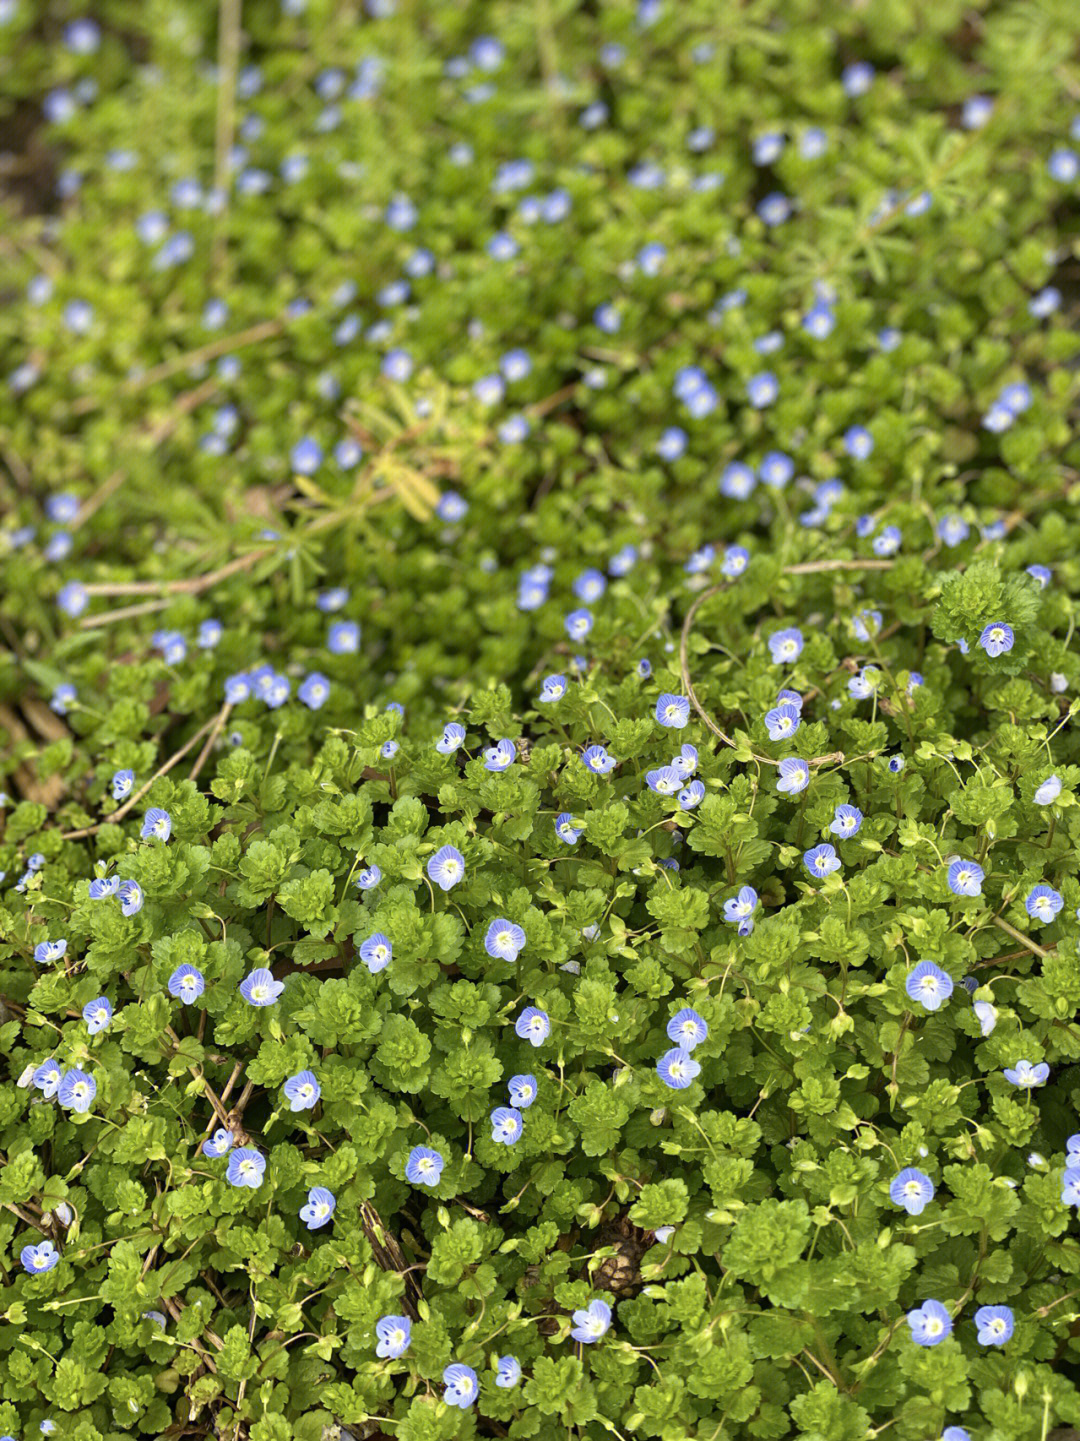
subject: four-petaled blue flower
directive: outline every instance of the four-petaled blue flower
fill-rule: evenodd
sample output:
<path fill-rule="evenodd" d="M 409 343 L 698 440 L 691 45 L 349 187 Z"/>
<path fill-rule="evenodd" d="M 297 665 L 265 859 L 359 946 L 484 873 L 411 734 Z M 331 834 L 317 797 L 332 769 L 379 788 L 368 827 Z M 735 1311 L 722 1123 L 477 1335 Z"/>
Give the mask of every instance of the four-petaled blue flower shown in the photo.
<path fill-rule="evenodd" d="M 375 1331 L 377 1339 L 376 1356 L 385 1359 L 398 1359 L 408 1348 L 411 1337 L 411 1320 L 404 1316 L 384 1316 L 376 1322 Z"/>
<path fill-rule="evenodd" d="M 448 891 L 463 880 L 465 875 L 464 859 L 460 851 L 451 845 L 444 845 L 428 860 L 427 873 L 430 880 L 444 891 Z"/>
<path fill-rule="evenodd" d="M 119 882 L 117 892 L 121 905 L 121 911 L 124 916 L 131 916 L 136 914 L 142 909 L 144 902 L 144 894 L 136 880 L 126 879 Z"/>
<path fill-rule="evenodd" d="M 858 833 L 863 821 L 863 812 L 853 805 L 841 804 L 836 807 L 833 820 L 829 826 L 830 832 L 844 840 Z"/>
<path fill-rule="evenodd" d="M 377 974 L 389 965 L 393 957 L 392 943 L 384 933 L 377 932 L 363 941 L 359 947 L 359 956 L 371 974 Z"/>
<path fill-rule="evenodd" d="M 310 1230 L 320 1229 L 330 1221 L 336 1207 L 336 1197 L 325 1187 L 314 1187 L 309 1189 L 306 1204 L 300 1209 L 299 1216 Z"/>
<path fill-rule="evenodd" d="M 823 877 L 829 875 L 840 868 L 841 862 L 836 853 L 834 846 L 830 843 L 822 843 L 804 852 L 803 860 L 804 865 L 812 876 Z"/>
<path fill-rule="evenodd" d="M 565 675 L 553 674 L 544 678 L 538 701 L 542 703 L 553 703 L 559 700 L 565 695 L 567 688 L 567 679 Z"/>
<path fill-rule="evenodd" d="M 902 1207 L 909 1214 L 915 1216 L 920 1215 L 935 1194 L 935 1188 L 929 1177 L 915 1168 L 905 1168 L 890 1182 L 889 1195 L 893 1203 Z"/>
<path fill-rule="evenodd" d="M 803 633 L 797 628 L 788 628 L 772 634 L 767 641 L 773 662 L 779 665 L 792 664 L 800 655 L 804 646 Z"/>
<path fill-rule="evenodd" d="M 445 725 L 441 738 L 436 742 L 435 749 L 442 754 L 452 754 L 461 746 L 466 737 L 466 731 L 464 726 L 457 722 L 450 722 Z"/>
<path fill-rule="evenodd" d="M 226 1154 L 234 1144 L 234 1138 L 231 1132 L 224 1128 L 219 1128 L 214 1133 L 212 1137 L 203 1142 L 202 1149 L 207 1156 L 214 1158 L 218 1158 Z"/>
<path fill-rule="evenodd" d="M 34 950 L 34 959 L 40 964 L 48 964 L 63 957 L 67 949 L 67 939 L 57 939 L 50 941 L 44 941 L 37 944 Z"/>
<path fill-rule="evenodd" d="M 107 898 L 117 894 L 120 884 L 119 877 L 111 877 L 97 878 L 90 882 L 88 889 L 89 898 L 95 900 Z"/>
<path fill-rule="evenodd" d="M 433 1187 L 438 1184 L 445 1162 L 441 1154 L 436 1150 L 423 1146 L 417 1146 L 411 1151 L 406 1163 L 405 1172 L 406 1177 L 412 1184 Z"/>
<path fill-rule="evenodd" d="M 692 1050 L 708 1037 L 708 1026 L 704 1019 L 694 1010 L 684 1006 L 673 1015 L 666 1026 L 667 1037 L 674 1042 L 677 1047 L 688 1051 Z"/>
<path fill-rule="evenodd" d="M 1036 804 L 1043 805 L 1048 805 L 1053 803 L 1061 793 L 1062 785 L 1060 778 L 1056 775 L 1051 775 L 1042 782 L 1034 793 L 1033 799 Z"/>
<path fill-rule="evenodd" d="M 112 797 L 118 801 L 122 801 L 129 795 L 133 787 L 135 779 L 135 771 L 128 769 L 123 769 L 118 771 L 113 775 L 111 783 Z"/>
<path fill-rule="evenodd" d="M 951 978 L 933 962 L 922 961 L 908 975 L 905 982 L 905 989 L 908 996 L 929 1011 L 936 1011 L 951 995 L 954 988 Z"/>
<path fill-rule="evenodd" d="M 1002 1346 L 1010 1339 L 1014 1331 L 1014 1318 L 1012 1310 L 1006 1305 L 989 1305 L 979 1308 L 973 1317 L 977 1328 L 977 1338 L 980 1345 Z"/>
<path fill-rule="evenodd" d="M 551 1027 L 548 1015 L 537 1008 L 528 1005 L 522 1011 L 515 1023 L 515 1033 L 522 1039 L 526 1039 L 535 1047 L 539 1047 L 549 1036 Z"/>
<path fill-rule="evenodd" d="M 928 1347 L 937 1345 L 949 1335 L 953 1328 L 952 1320 L 944 1306 L 938 1301 L 932 1299 L 924 1302 L 921 1307 L 912 1310 L 907 1313 L 907 1320 L 910 1327 L 913 1339 L 919 1345 Z"/>
<path fill-rule="evenodd" d="M 568 845 L 575 845 L 583 833 L 583 828 L 576 828 L 573 824 L 573 815 L 569 812 L 563 812 L 557 818 L 555 824 L 555 833 L 559 840 Z"/>
<path fill-rule="evenodd" d="M 705 793 L 704 783 L 699 778 L 679 792 L 677 799 L 681 809 L 688 810 L 695 808 L 704 799 Z"/>
<path fill-rule="evenodd" d="M 690 1051 L 680 1044 L 666 1052 L 657 1063 L 656 1067 L 658 1075 L 665 1085 L 674 1090 L 683 1090 L 690 1086 L 701 1070 L 700 1064 L 693 1059 Z"/>
<path fill-rule="evenodd" d="M 298 697 L 309 709 L 318 710 L 328 699 L 330 691 L 330 683 L 327 677 L 318 672 L 312 672 L 305 679 L 297 691 Z"/>
<path fill-rule="evenodd" d="M 587 637 L 593 628 L 594 621 L 591 612 L 584 607 L 568 614 L 565 620 L 565 628 L 570 639 L 579 642 Z"/>
<path fill-rule="evenodd" d="M 1006 1068 L 1003 1073 L 1006 1079 L 1013 1085 L 1022 1089 L 1028 1089 L 1045 1084 L 1049 1077 L 1049 1066 L 1046 1062 L 1034 1063 L 1022 1059 L 1018 1061 L 1015 1068 Z"/>
<path fill-rule="evenodd" d="M 789 738 L 798 730 L 801 723 L 801 712 L 799 708 L 786 701 L 766 712 L 765 723 L 770 740 L 784 740 Z"/>
<path fill-rule="evenodd" d="M 1011 627 L 1003 621 L 995 621 L 986 625 L 981 634 L 978 643 L 990 658 L 995 658 L 1011 650 L 1014 643 L 1014 633 Z"/>
<path fill-rule="evenodd" d="M 655 718 L 661 726 L 682 729 L 688 723 L 690 711 L 690 702 L 688 698 L 670 693 L 662 693 L 657 701 L 655 708 Z"/>
<path fill-rule="evenodd" d="M 45 1274 L 55 1268 L 61 1258 L 52 1241 L 47 1239 L 35 1244 L 28 1244 L 20 1251 L 20 1261 L 25 1271 L 31 1275 Z"/>
<path fill-rule="evenodd" d="M 490 924 L 485 937 L 485 949 L 490 956 L 513 963 L 526 943 L 525 932 L 520 926 L 506 919 L 498 918 Z"/>
<path fill-rule="evenodd" d="M 949 887 L 955 895 L 970 897 L 981 895 L 984 870 L 977 862 L 957 858 L 948 866 L 947 879 Z"/>
<path fill-rule="evenodd" d="M 508 738 L 502 738 L 492 747 L 483 750 L 484 768 L 489 771 L 498 773 L 506 770 L 514 761 L 516 757 L 516 748 L 512 740 Z"/>
<path fill-rule="evenodd" d="M 603 775 L 611 771 L 618 763 L 615 758 L 611 756 L 602 744 L 594 744 L 585 748 L 582 755 L 583 762 L 587 769 L 596 774 Z"/>
<path fill-rule="evenodd" d="M 1042 924 L 1049 924 L 1063 907 L 1063 898 L 1057 891 L 1046 885 L 1041 884 L 1034 887 L 1025 900 L 1025 906 L 1029 917 Z"/>
<path fill-rule="evenodd" d="M 87 1003 L 83 1008 L 82 1015 L 88 1026 L 89 1035 L 95 1035 L 108 1027 L 113 1015 L 113 1009 L 107 998 L 103 996 Z"/>
<path fill-rule="evenodd" d="M 256 1149 L 248 1147 L 241 1147 L 231 1152 L 226 1173 L 226 1181 L 234 1187 L 257 1189 L 261 1186 L 266 1166 L 266 1160 Z"/>
<path fill-rule="evenodd" d="M 512 1355 L 508 1354 L 498 1358 L 497 1363 L 496 1386 L 505 1389 L 510 1389 L 517 1385 L 522 1375 L 522 1368 L 518 1359 Z"/>
<path fill-rule="evenodd" d="M 797 758 L 787 758 L 780 761 L 778 769 L 779 775 L 777 790 L 782 793 L 795 795 L 806 789 L 809 781 L 809 768 L 806 762 Z"/>
<path fill-rule="evenodd" d="M 239 985 L 240 993 L 252 1007 L 264 1007 L 273 1004 L 284 990 L 284 983 L 276 981 L 271 972 L 265 968 L 256 968 L 249 973 Z"/>
<path fill-rule="evenodd" d="M 491 1112 L 492 1140 L 500 1144 L 511 1145 L 517 1142 L 523 1132 L 523 1118 L 520 1111 L 515 1108 L 497 1107 Z"/>
<path fill-rule="evenodd" d="M 290 1101 L 290 1112 L 297 1112 L 313 1108 L 321 1096 L 321 1088 L 317 1079 L 311 1071 L 304 1070 L 286 1079 L 283 1085 L 285 1096 Z"/>
<path fill-rule="evenodd" d="M 203 975 L 197 968 L 185 963 L 176 968 L 169 977 L 167 987 L 170 994 L 184 1004 L 191 1004 L 202 995 L 205 988 L 205 981 Z"/>
<path fill-rule="evenodd" d="M 382 877 L 380 868 L 373 864 L 358 873 L 355 882 L 356 887 L 362 890 L 370 890 L 377 887 Z"/>
<path fill-rule="evenodd" d="M 744 884 L 735 897 L 729 897 L 724 903 L 724 917 L 726 922 L 738 925 L 740 934 L 749 935 L 753 928 L 753 913 L 758 904 L 758 894 L 754 888 Z"/>
<path fill-rule="evenodd" d="M 152 807 L 147 811 L 141 831 L 141 839 L 157 839 L 165 842 L 170 838 L 172 827 L 171 815 L 163 809 L 156 807 Z"/>
<path fill-rule="evenodd" d="M 684 777 L 672 766 L 667 766 L 654 770 L 647 771 L 645 779 L 649 788 L 659 794 L 667 796 L 674 795 L 682 788 Z"/>
<path fill-rule="evenodd" d="M 79 1069 L 73 1069 L 64 1073 L 57 1091 L 57 1100 L 60 1106 L 78 1113 L 86 1113 L 90 1108 L 96 1095 L 97 1089 L 96 1083 L 92 1076 Z"/>
<path fill-rule="evenodd" d="M 443 1373 L 444 1391 L 444 1400 L 450 1406 L 464 1410 L 470 1407 L 477 1398 L 479 1385 L 476 1372 L 469 1366 L 458 1363 L 452 1363 L 445 1368 Z"/>
<path fill-rule="evenodd" d="M 511 1105 L 518 1110 L 526 1109 L 531 1106 L 537 1095 L 537 1082 L 535 1076 L 528 1074 L 520 1074 L 512 1077 L 508 1083 L 508 1089 Z"/>
<path fill-rule="evenodd" d="M 610 1328 L 612 1314 L 610 1306 L 602 1300 L 592 1300 L 586 1308 L 575 1310 L 572 1314 L 573 1326 L 570 1333 L 572 1339 L 580 1343 L 591 1344 L 600 1340 Z"/>

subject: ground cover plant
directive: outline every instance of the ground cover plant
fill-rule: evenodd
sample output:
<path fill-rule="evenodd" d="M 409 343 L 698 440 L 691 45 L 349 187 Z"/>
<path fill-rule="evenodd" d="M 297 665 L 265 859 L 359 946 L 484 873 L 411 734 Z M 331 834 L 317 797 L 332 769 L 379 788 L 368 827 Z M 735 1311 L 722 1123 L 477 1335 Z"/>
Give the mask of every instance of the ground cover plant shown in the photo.
<path fill-rule="evenodd" d="M 1046 1441 L 1080 1427 L 1080 902 L 1077 355 L 1080 78 L 1072 7 L 1051 3 L 657 3 L 232 0 L 95 7 L 0 0 L 2 278 L 0 708 L 0 1434 L 22 1437 L 443 1438 Z"/>

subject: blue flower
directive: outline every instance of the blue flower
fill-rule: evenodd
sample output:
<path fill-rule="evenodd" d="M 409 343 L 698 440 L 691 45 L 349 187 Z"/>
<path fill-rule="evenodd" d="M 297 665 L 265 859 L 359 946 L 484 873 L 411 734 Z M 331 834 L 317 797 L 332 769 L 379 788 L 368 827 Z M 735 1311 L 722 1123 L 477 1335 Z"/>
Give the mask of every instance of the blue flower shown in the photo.
<path fill-rule="evenodd" d="M 182 964 L 173 971 L 166 985 L 171 996 L 180 1000 L 184 1004 L 191 1004 L 203 994 L 205 987 L 205 981 L 202 973 L 196 968 L 188 964 Z"/>
<path fill-rule="evenodd" d="M 567 633 L 572 640 L 579 642 L 587 637 L 593 628 L 594 621 L 590 612 L 586 609 L 582 608 L 569 613 L 566 617 L 564 622 Z"/>
<path fill-rule="evenodd" d="M 773 372 L 764 371 L 753 375 L 746 383 L 747 400 L 753 409 L 763 409 L 775 402 L 779 395 L 779 384 Z"/>
<path fill-rule="evenodd" d="M 89 899 L 96 900 L 111 897 L 117 893 L 120 882 L 117 876 L 102 878 L 97 878 L 89 883 L 88 893 Z"/>
<path fill-rule="evenodd" d="M 495 746 L 483 750 L 484 768 L 489 771 L 499 773 L 506 771 L 516 758 L 516 748 L 512 740 L 505 738 L 498 740 Z"/>
<path fill-rule="evenodd" d="M 1049 924 L 1063 907 L 1063 899 L 1057 891 L 1048 886 L 1041 884 L 1034 887 L 1025 900 L 1025 906 L 1029 917 L 1042 924 Z"/>
<path fill-rule="evenodd" d="M 515 1387 L 518 1383 L 522 1374 L 522 1367 L 517 1358 L 508 1354 L 498 1358 L 495 1383 L 497 1387 L 508 1389 Z"/>
<path fill-rule="evenodd" d="M 257 1189 L 261 1186 L 266 1166 L 266 1160 L 256 1149 L 248 1147 L 241 1147 L 231 1152 L 226 1173 L 226 1180 L 232 1187 Z"/>
<path fill-rule="evenodd" d="M 533 1047 L 538 1047 L 546 1040 L 550 1033 L 550 1019 L 546 1013 L 532 1006 L 526 1006 L 515 1022 L 515 1032 L 519 1038 L 528 1040 Z"/>
<path fill-rule="evenodd" d="M 129 769 L 118 770 L 113 776 L 111 783 L 112 795 L 115 800 L 120 801 L 124 800 L 132 790 L 135 779 L 135 772 Z"/>
<path fill-rule="evenodd" d="M 940 1302 L 931 1299 L 924 1302 L 922 1306 L 907 1313 L 907 1319 L 914 1341 L 919 1345 L 927 1347 L 937 1345 L 952 1332 L 952 1321 L 946 1309 Z"/>
<path fill-rule="evenodd" d="M 745 572 L 750 562 L 750 555 L 747 549 L 738 545 L 730 545 L 725 549 L 721 563 L 721 574 L 727 578 L 732 579 L 737 578 Z"/>
<path fill-rule="evenodd" d="M 411 1184 L 433 1187 L 438 1184 L 445 1163 L 444 1159 L 438 1151 L 422 1146 L 417 1146 L 411 1151 L 406 1163 L 405 1174 Z"/>
<path fill-rule="evenodd" d="M 67 683 L 62 683 L 55 688 L 49 704 L 52 710 L 59 715 L 66 715 L 69 707 L 76 699 L 77 693 L 74 685 Z"/>
<path fill-rule="evenodd" d="M 869 457 L 874 448 L 874 440 L 872 434 L 863 426 L 851 426 L 844 435 L 843 442 L 845 449 L 850 457 L 857 460 L 863 460 Z"/>
<path fill-rule="evenodd" d="M 647 771 L 645 779 L 649 788 L 659 794 L 668 796 L 676 794 L 682 786 L 684 779 L 673 766 L 667 766 L 655 770 Z"/>
<path fill-rule="evenodd" d="M 1067 1166 L 1063 1174 L 1061 1200 L 1062 1204 L 1069 1206 L 1080 1206 L 1080 1165 Z M 1080 1161 L 1080 1156 L 1073 1158 Z"/>
<path fill-rule="evenodd" d="M 803 650 L 804 642 L 801 631 L 796 628 L 788 628 L 775 633 L 767 640 L 774 664 L 783 665 L 790 664 L 797 660 Z"/>
<path fill-rule="evenodd" d="M 399 749 L 399 744 L 396 740 L 390 739 L 383 744 L 380 750 L 380 755 L 385 759 L 392 759 L 397 753 Z"/>
<path fill-rule="evenodd" d="M 520 952 L 526 944 L 525 931 L 518 925 L 502 917 L 491 922 L 485 937 L 485 949 L 490 956 L 512 963 L 516 961 Z"/>
<path fill-rule="evenodd" d="M 700 1072 L 701 1066 L 693 1059 L 690 1050 L 680 1045 L 669 1050 L 661 1057 L 656 1066 L 658 1074 L 665 1085 L 674 1090 L 682 1090 L 688 1087 Z"/>
<path fill-rule="evenodd" d="M 461 746 L 466 737 L 465 727 L 456 722 L 450 722 L 445 725 L 441 739 L 436 742 L 435 749 L 442 754 L 452 754 Z"/>
<path fill-rule="evenodd" d="M 63 1078 L 63 1073 L 57 1062 L 53 1058 L 49 1058 L 33 1072 L 33 1085 L 42 1092 L 44 1100 L 52 1099 L 57 1093 Z"/>
<path fill-rule="evenodd" d="M 956 514 L 943 517 L 938 526 L 938 535 L 944 544 L 952 548 L 962 543 L 969 536 L 970 528 L 963 518 Z"/>
<path fill-rule="evenodd" d="M 801 723 L 801 710 L 789 702 L 784 702 L 766 712 L 765 723 L 770 739 L 775 741 L 788 739 L 797 731 Z"/>
<path fill-rule="evenodd" d="M 144 902 L 144 895 L 138 883 L 132 879 L 126 879 L 119 882 L 117 890 L 118 897 L 121 903 L 121 911 L 124 916 L 131 916 L 136 914 L 142 909 Z"/>
<path fill-rule="evenodd" d="M 508 1083 L 508 1089 L 510 1101 L 513 1107 L 519 1110 L 527 1109 L 537 1097 L 537 1082 L 535 1076 L 528 1074 L 520 1074 L 512 1077 Z"/>
<path fill-rule="evenodd" d="M 563 811 L 557 818 L 555 824 L 555 833 L 559 840 L 568 845 L 575 845 L 583 833 L 583 828 L 574 828 L 572 813 Z"/>
<path fill-rule="evenodd" d="M 980 1025 L 981 1034 L 984 1038 L 993 1031 L 997 1022 L 997 1010 L 989 1001 L 973 1001 L 973 1010 Z"/>
<path fill-rule="evenodd" d="M 779 762 L 779 779 L 777 785 L 777 790 L 782 793 L 794 795 L 806 789 L 809 781 L 809 769 L 806 762 L 797 758 L 787 758 Z"/>
<path fill-rule="evenodd" d="M 411 1337 L 411 1320 L 404 1316 L 384 1316 L 376 1322 L 375 1331 L 377 1339 L 376 1356 L 386 1359 L 397 1359 L 408 1349 Z"/>
<path fill-rule="evenodd" d="M 863 821 L 863 813 L 857 807 L 846 804 L 841 804 L 836 807 L 833 820 L 829 826 L 830 832 L 843 839 L 853 836 L 858 833 Z"/>
<path fill-rule="evenodd" d="M 764 456 L 759 467 L 759 475 L 762 482 L 773 489 L 783 489 L 791 480 L 795 471 L 794 461 L 783 452 L 771 451 Z"/>
<path fill-rule="evenodd" d="M 500 1144 L 511 1145 L 517 1142 L 523 1132 L 523 1118 L 520 1111 L 514 1108 L 498 1107 L 491 1112 L 492 1140 Z"/>
<path fill-rule="evenodd" d="M 1011 650 L 1014 643 L 1014 633 L 1011 627 L 1002 621 L 995 621 L 987 625 L 983 630 L 979 638 L 979 644 L 990 658 L 995 658 Z"/>
<path fill-rule="evenodd" d="M 460 1363 L 453 1363 L 444 1368 L 443 1379 L 445 1389 L 443 1398 L 447 1405 L 465 1410 L 469 1408 L 477 1398 L 479 1385 L 476 1372 L 468 1366 Z"/>
<path fill-rule="evenodd" d="M 35 961 L 39 964 L 48 964 L 63 957 L 67 949 L 67 939 L 62 939 L 39 942 L 35 947 L 34 952 Z"/>
<path fill-rule="evenodd" d="M 465 879 L 464 857 L 454 846 L 444 845 L 429 859 L 427 866 L 427 874 L 431 881 L 444 891 L 448 891 Z"/>
<path fill-rule="evenodd" d="M 1019 1060 L 1014 1068 L 1006 1068 L 1003 1073 L 1006 1079 L 1013 1085 L 1022 1089 L 1030 1089 L 1034 1087 L 1044 1085 L 1048 1079 L 1050 1073 L 1048 1064 L 1044 1062 L 1034 1064 L 1026 1060 Z"/>
<path fill-rule="evenodd" d="M 905 984 L 906 993 L 914 1001 L 922 1005 L 929 1011 L 936 1011 L 951 995 L 954 988 L 951 978 L 933 962 L 923 961 L 918 964 L 907 977 Z"/>
<path fill-rule="evenodd" d="M 153 807 L 147 811 L 141 831 L 141 839 L 158 839 L 165 842 L 170 838 L 172 826 L 171 815 L 161 808 Z"/>
<path fill-rule="evenodd" d="M 683 728 L 688 723 L 690 711 L 690 702 L 688 698 L 669 693 L 663 693 L 657 700 L 655 708 L 655 718 L 660 725 L 670 728 Z"/>
<path fill-rule="evenodd" d="M 252 692 L 250 677 L 245 673 L 236 673 L 226 678 L 224 685 L 224 695 L 227 702 L 231 705 L 239 704 L 248 699 Z"/>
<path fill-rule="evenodd" d="M 681 746 L 679 754 L 672 759 L 671 765 L 679 774 L 684 779 L 692 775 L 698 766 L 698 752 L 696 747 L 687 743 Z"/>
<path fill-rule="evenodd" d="M 612 1315 L 610 1306 L 602 1300 L 592 1300 L 587 1308 L 575 1310 L 572 1314 L 573 1326 L 570 1333 L 572 1338 L 580 1343 L 591 1344 L 600 1340 L 606 1333 L 610 1327 Z"/>
<path fill-rule="evenodd" d="M 377 865 L 373 864 L 359 872 L 354 883 L 358 889 L 366 891 L 376 888 L 383 877 L 380 869 Z"/>
<path fill-rule="evenodd" d="M 319 1229 L 328 1224 L 336 1208 L 336 1199 L 331 1191 L 323 1187 L 314 1187 L 308 1190 L 307 1203 L 299 1210 L 299 1217 L 311 1231 Z"/>
<path fill-rule="evenodd" d="M 313 672 L 307 676 L 299 688 L 297 697 L 312 710 L 317 710 L 328 700 L 330 689 L 330 682 L 325 676 L 317 672 Z"/>
<path fill-rule="evenodd" d="M 220 1128 L 214 1132 L 212 1137 L 203 1142 L 202 1149 L 205 1154 L 212 1158 L 219 1158 L 227 1153 L 234 1144 L 234 1138 L 231 1132 L 224 1128 Z"/>
<path fill-rule="evenodd" d="M 736 897 L 730 897 L 724 903 L 724 913 L 725 921 L 739 926 L 741 931 L 742 926 L 750 922 L 753 913 L 758 904 L 758 894 L 752 887 L 745 885 L 740 888 Z"/>
<path fill-rule="evenodd" d="M 263 968 L 254 968 L 239 985 L 240 993 L 252 1007 L 265 1007 L 274 1004 L 284 990 L 284 983 L 276 981 L 269 969 Z"/>
<path fill-rule="evenodd" d="M 705 798 L 705 784 L 700 780 L 694 780 L 691 784 L 679 792 L 677 799 L 681 809 L 688 810 L 695 808 Z"/>
<path fill-rule="evenodd" d="M 689 1052 L 708 1037 L 708 1026 L 704 1019 L 691 1008 L 683 1007 L 673 1015 L 666 1026 L 667 1037 L 678 1047 Z"/>
<path fill-rule="evenodd" d="M 596 774 L 601 775 L 606 774 L 615 768 L 618 763 L 616 759 L 609 754 L 604 746 L 599 744 L 594 744 L 585 748 L 582 755 L 583 762 L 587 769 Z"/>
<path fill-rule="evenodd" d="M 803 858 L 804 864 L 812 876 L 824 877 L 840 868 L 841 864 L 834 847 L 831 843 L 822 843 L 804 852 Z"/>
<path fill-rule="evenodd" d="M 1038 583 L 1040 588 L 1044 589 L 1049 585 L 1052 578 L 1052 573 L 1047 567 L 1036 564 L 1026 566 L 1026 573 L 1032 576 Z"/>
<path fill-rule="evenodd" d="M 860 640 L 866 642 L 880 631 L 883 617 L 881 611 L 865 607 L 852 618 L 852 626 L 855 636 Z"/>
<path fill-rule="evenodd" d="M 389 965 L 393 957 L 392 943 L 384 933 L 377 932 L 364 940 L 359 947 L 359 956 L 371 974 L 377 974 Z"/>
<path fill-rule="evenodd" d="M 113 1016 L 113 1009 L 107 998 L 103 996 L 87 1003 L 83 1008 L 82 1013 L 83 1019 L 87 1022 L 89 1034 L 95 1035 L 107 1028 Z"/>
<path fill-rule="evenodd" d="M 757 485 L 757 478 L 751 467 L 743 462 L 730 462 L 721 474 L 719 485 L 720 493 L 729 499 L 740 500 L 747 500 Z"/>
<path fill-rule="evenodd" d="M 947 881 L 950 889 L 955 895 L 971 897 L 981 895 L 984 870 L 977 862 L 957 858 L 948 866 Z"/>
<path fill-rule="evenodd" d="M 20 1261 L 25 1271 L 31 1275 L 45 1274 L 55 1268 L 61 1258 L 52 1241 L 47 1239 L 35 1244 L 28 1244 L 20 1251 Z"/>
<path fill-rule="evenodd" d="M 912 1168 L 904 1168 L 892 1181 L 889 1188 L 889 1195 L 892 1202 L 901 1207 L 910 1215 L 919 1216 L 935 1195 L 935 1188 L 929 1177 L 919 1170 Z"/>
<path fill-rule="evenodd" d="M 331 624 L 328 631 L 327 644 L 328 651 L 333 654 L 355 654 L 359 650 L 360 638 L 360 627 L 355 621 L 340 621 Z"/>
<path fill-rule="evenodd" d="M 977 1328 L 977 1340 L 982 1345 L 1002 1346 L 1012 1337 L 1014 1330 L 1014 1314 L 1008 1306 L 1000 1305 L 990 1305 L 979 1308 L 973 1317 Z"/>
<path fill-rule="evenodd" d="M 538 701 L 542 703 L 553 703 L 559 700 L 565 695 L 567 688 L 567 679 L 565 675 L 553 674 L 544 678 Z"/>
<path fill-rule="evenodd" d="M 80 1114 L 89 1111 L 97 1092 L 97 1087 L 93 1077 L 79 1069 L 72 1069 L 64 1074 L 57 1092 L 57 1099 L 60 1106 Z"/>
<path fill-rule="evenodd" d="M 290 1104 L 290 1111 L 294 1113 L 313 1108 L 321 1096 L 321 1088 L 315 1075 L 310 1070 L 304 1070 L 286 1079 L 283 1086 L 284 1093 Z"/>

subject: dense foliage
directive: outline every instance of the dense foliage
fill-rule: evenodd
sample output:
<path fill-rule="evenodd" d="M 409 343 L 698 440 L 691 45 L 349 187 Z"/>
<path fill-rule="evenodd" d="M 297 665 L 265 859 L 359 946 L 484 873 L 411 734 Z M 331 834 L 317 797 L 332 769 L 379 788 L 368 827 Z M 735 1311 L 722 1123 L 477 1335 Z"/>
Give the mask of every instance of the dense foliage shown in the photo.
<path fill-rule="evenodd" d="M 823 8 L 816 0 L 474 0 L 109 1 L 91 22 L 61 0 L 0 0 L 0 85 L 15 149 L 0 167 L 2 235 L 0 762 L 0 1433 L 106 1441 L 130 1435 L 317 1441 L 336 1434 L 437 1441 L 445 1437 L 1033 1441 L 1080 1422 L 1080 879 L 1077 611 L 1080 443 L 1075 440 L 1080 74 L 1070 5 L 908 0 Z"/>

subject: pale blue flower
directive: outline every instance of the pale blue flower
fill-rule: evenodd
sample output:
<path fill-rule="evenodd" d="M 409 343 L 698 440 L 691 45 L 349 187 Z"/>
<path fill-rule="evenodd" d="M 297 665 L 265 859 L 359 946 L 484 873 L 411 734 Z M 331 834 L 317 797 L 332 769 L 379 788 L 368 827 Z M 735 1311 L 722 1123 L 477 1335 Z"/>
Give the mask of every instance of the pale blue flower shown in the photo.
<path fill-rule="evenodd" d="M 573 1326 L 570 1333 L 572 1338 L 580 1343 L 591 1344 L 600 1340 L 610 1328 L 612 1314 L 610 1306 L 602 1300 L 592 1300 L 586 1308 L 575 1310 L 572 1314 Z"/>

